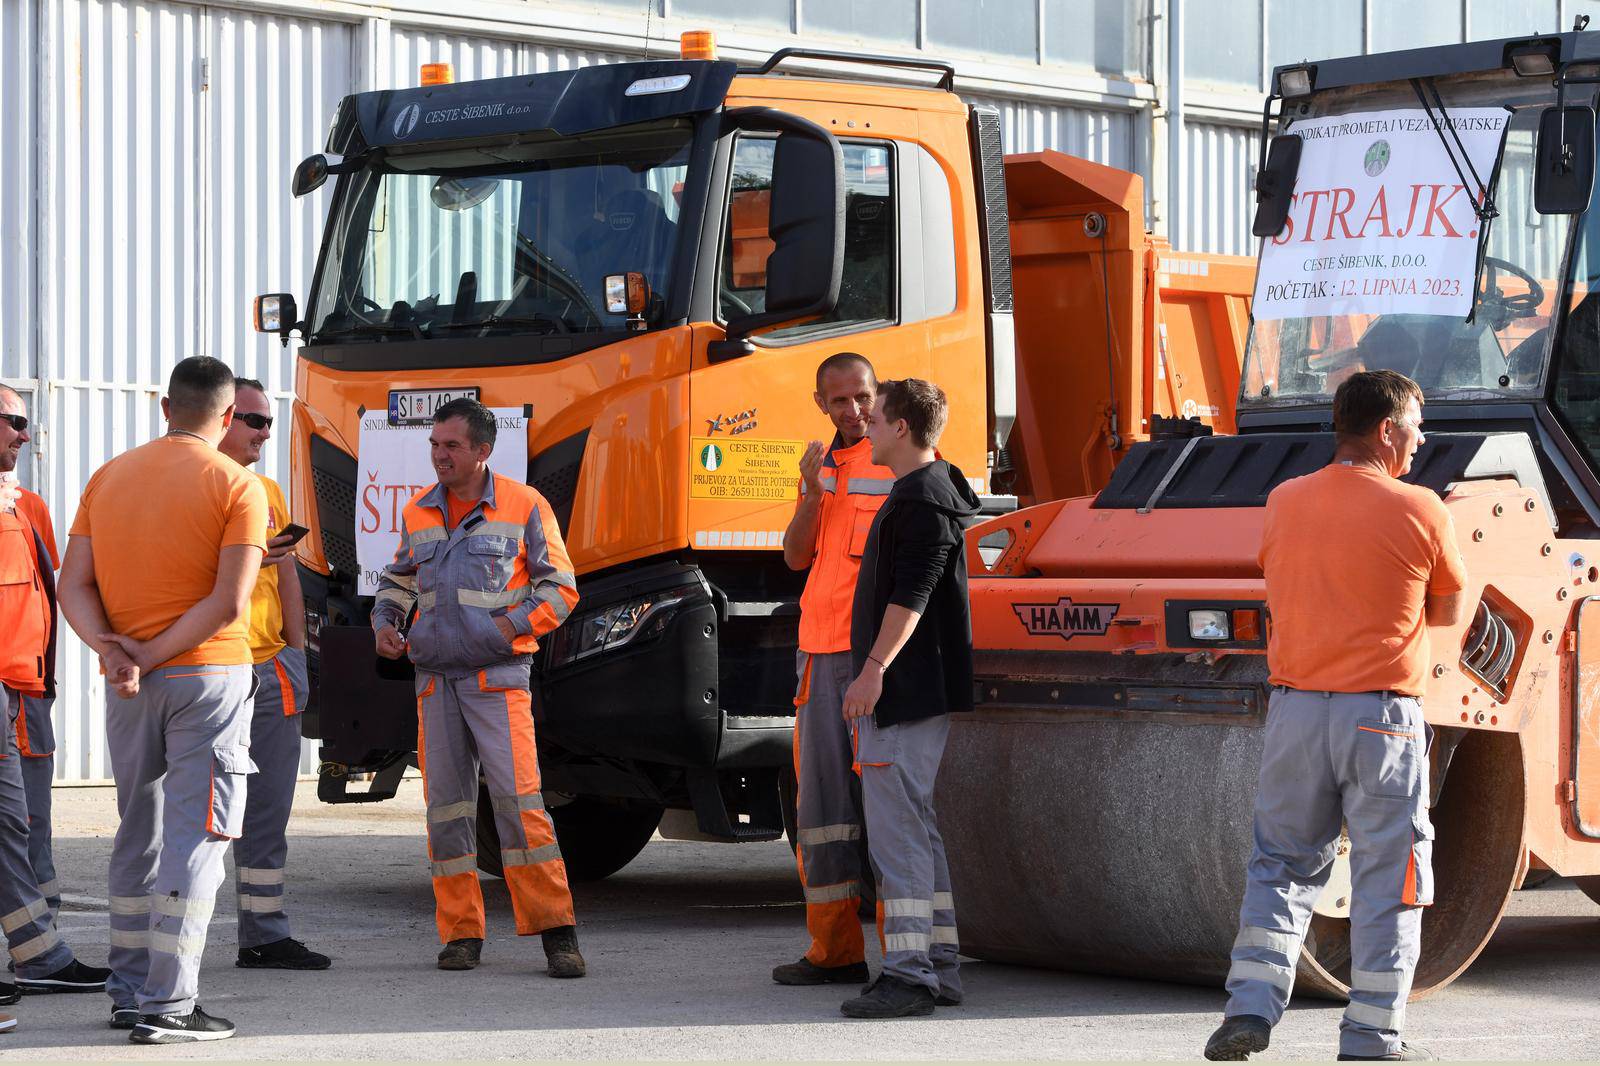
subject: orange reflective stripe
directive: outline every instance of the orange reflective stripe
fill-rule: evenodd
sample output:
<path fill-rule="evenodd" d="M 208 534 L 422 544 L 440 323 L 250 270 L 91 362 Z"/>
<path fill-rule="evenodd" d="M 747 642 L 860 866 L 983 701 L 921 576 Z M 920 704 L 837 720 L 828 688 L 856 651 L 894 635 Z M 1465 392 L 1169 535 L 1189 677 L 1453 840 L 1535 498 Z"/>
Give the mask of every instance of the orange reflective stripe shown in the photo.
<path fill-rule="evenodd" d="M 273 664 L 279 685 L 281 705 L 285 716 L 292 716 L 295 712 L 295 702 L 292 684 L 288 675 L 278 658 L 274 657 Z"/>
<path fill-rule="evenodd" d="M 798 708 L 809 702 L 809 695 L 811 682 L 813 657 L 808 652 L 802 673 L 800 684 L 793 701 L 794 705 Z M 798 776 L 798 760 L 795 767 Z M 798 718 L 797 720 L 797 733 L 798 731 Z M 798 752 L 798 743 L 796 748 Z"/>
<path fill-rule="evenodd" d="M 1417 874 L 1414 848 L 1415 838 L 1413 833 L 1413 848 L 1408 854 L 1408 860 L 1403 882 L 1402 893 L 1402 902 L 1409 906 L 1418 906 L 1416 887 Z"/>

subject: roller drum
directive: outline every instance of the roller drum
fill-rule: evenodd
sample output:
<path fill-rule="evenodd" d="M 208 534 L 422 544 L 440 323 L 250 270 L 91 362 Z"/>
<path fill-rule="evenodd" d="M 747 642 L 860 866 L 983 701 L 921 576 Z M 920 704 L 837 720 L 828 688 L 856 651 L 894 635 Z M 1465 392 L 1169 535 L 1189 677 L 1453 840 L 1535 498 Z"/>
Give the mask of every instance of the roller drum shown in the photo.
<path fill-rule="evenodd" d="M 1218 667 L 1127 656 L 1027 656 L 979 653 L 980 677 L 1102 685 L 1119 673 L 1136 684 L 1260 684 L 1261 699 L 1251 711 L 1192 713 L 1197 700 L 1175 701 L 1168 711 L 1131 712 L 1072 706 L 991 706 L 954 717 L 938 786 L 938 821 L 949 853 L 962 953 L 993 961 L 1221 986 L 1227 973 L 1252 842 L 1251 813 L 1263 742 L 1266 699 L 1262 660 Z M 1445 775 L 1434 807 L 1436 903 L 1425 912 L 1422 954 L 1412 996 L 1441 989 L 1466 967 L 1488 941 L 1520 877 L 1522 800 L 1521 750 L 1514 735 L 1472 731 L 1435 746 L 1433 773 Z M 1309 930 L 1296 984 L 1299 992 L 1343 999 L 1348 992 L 1349 922 L 1319 913 Z"/>

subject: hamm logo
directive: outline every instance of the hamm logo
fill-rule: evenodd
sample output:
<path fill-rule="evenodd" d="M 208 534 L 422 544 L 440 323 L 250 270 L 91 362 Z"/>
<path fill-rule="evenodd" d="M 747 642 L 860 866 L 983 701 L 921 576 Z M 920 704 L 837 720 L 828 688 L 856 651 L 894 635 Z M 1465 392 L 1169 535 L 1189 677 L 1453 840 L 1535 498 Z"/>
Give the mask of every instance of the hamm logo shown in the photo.
<path fill-rule="evenodd" d="M 1054 603 L 1028 604 L 1013 604 L 1013 609 L 1031 636 L 1060 636 L 1064 641 L 1080 635 L 1103 635 L 1119 611 L 1118 604 L 1074 604 L 1070 598 L 1062 597 Z"/>

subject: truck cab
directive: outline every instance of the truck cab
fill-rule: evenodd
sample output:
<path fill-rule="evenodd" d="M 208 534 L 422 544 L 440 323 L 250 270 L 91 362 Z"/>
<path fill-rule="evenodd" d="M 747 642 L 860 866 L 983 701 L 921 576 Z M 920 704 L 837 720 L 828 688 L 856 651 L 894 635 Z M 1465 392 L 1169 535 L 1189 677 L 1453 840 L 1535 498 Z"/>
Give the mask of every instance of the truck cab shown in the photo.
<path fill-rule="evenodd" d="M 446 399 L 474 395 L 502 417 L 495 469 L 527 481 L 551 502 L 578 573 L 580 604 L 540 650 L 533 680 L 545 793 L 573 876 L 603 876 L 630 860 L 670 810 L 663 832 L 722 840 L 770 839 L 784 832 L 790 772 L 798 598 L 803 578 L 783 565 L 780 545 L 798 492 L 798 456 L 829 427 L 812 402 L 815 366 L 839 350 L 866 354 L 882 378 L 916 376 L 939 381 L 953 402 L 942 450 L 985 493 L 1015 410 L 1008 261 L 997 114 L 967 107 L 950 89 L 949 68 L 929 71 L 939 84 L 916 88 L 784 76 L 785 52 L 754 71 L 691 52 L 689 57 L 347 96 L 334 117 L 326 149 L 295 172 L 297 195 L 336 180 L 311 292 L 258 299 L 258 327 L 299 336 L 292 446 L 292 510 L 312 531 L 298 550 L 308 610 L 313 697 L 304 731 L 321 740 L 321 797 L 332 802 L 386 799 L 413 758 L 416 719 L 408 669 L 376 660 L 367 623 L 377 574 L 392 552 L 404 503 L 434 480 L 425 455 L 428 416 Z M 375 775 L 365 791 L 346 787 L 361 774 Z"/>

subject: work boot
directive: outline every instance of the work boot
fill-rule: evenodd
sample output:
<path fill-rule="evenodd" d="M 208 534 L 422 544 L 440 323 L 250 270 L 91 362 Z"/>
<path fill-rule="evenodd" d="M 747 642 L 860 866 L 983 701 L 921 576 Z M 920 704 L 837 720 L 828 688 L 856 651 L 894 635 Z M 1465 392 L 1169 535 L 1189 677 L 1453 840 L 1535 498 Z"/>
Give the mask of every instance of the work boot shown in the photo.
<path fill-rule="evenodd" d="M 87 966 L 75 960 L 58 970 L 42 978 L 17 978 L 17 986 L 21 993 L 31 995 L 62 992 L 67 993 L 102 992 L 111 974 L 110 969 Z"/>
<path fill-rule="evenodd" d="M 226 1019 L 208 1016 L 197 1003 L 188 1014 L 141 1014 L 129 1037 L 129 1042 L 145 1044 L 165 1044 L 223 1040 L 235 1035 L 235 1025 Z"/>
<path fill-rule="evenodd" d="M 847 1017 L 867 1019 L 881 1019 L 930 1015 L 935 1010 L 935 994 L 925 986 L 910 983 L 893 976 L 881 976 L 871 984 L 870 990 L 855 998 L 842 1003 L 839 1011 Z"/>
<path fill-rule="evenodd" d="M 1205 1058 L 1214 1061 L 1246 1061 L 1251 1054 L 1261 1052 L 1269 1046 L 1271 1026 L 1265 1019 L 1254 1015 L 1239 1015 L 1227 1018 L 1208 1040 L 1204 1052 Z"/>
<path fill-rule="evenodd" d="M 772 980 L 782 985 L 797 986 L 818 985 L 830 983 L 851 983 L 866 980 L 869 975 L 867 963 L 861 962 L 821 968 L 803 956 L 798 962 L 779 965 L 772 970 Z"/>
<path fill-rule="evenodd" d="M 272 968 L 290 970 L 323 970 L 329 968 L 332 960 L 327 956 L 311 951 L 302 943 L 292 938 L 285 938 L 251 948 L 240 947 L 235 965 L 241 968 Z"/>
<path fill-rule="evenodd" d="M 586 975 L 586 964 L 579 950 L 574 925 L 567 925 L 546 930 L 541 933 L 542 944 L 547 958 L 549 976 L 556 978 L 580 978 Z"/>
<path fill-rule="evenodd" d="M 438 954 L 437 967 L 442 970 L 460 971 L 473 969 L 479 964 L 483 942 L 482 938 L 460 938 L 449 941 Z"/>
<path fill-rule="evenodd" d="M 1341 1054 L 1336 1057 L 1340 1061 L 1437 1061 L 1437 1056 L 1422 1047 L 1402 1042 L 1401 1047 L 1398 1051 L 1378 1056 L 1361 1056 Z"/>
<path fill-rule="evenodd" d="M 959 1006 L 964 1000 L 964 993 L 952 993 L 942 989 L 935 995 L 934 1006 L 943 1007 Z M 881 978 L 881 974 L 879 978 L 874 978 L 860 989 L 863 996 L 870 993 Z"/>

